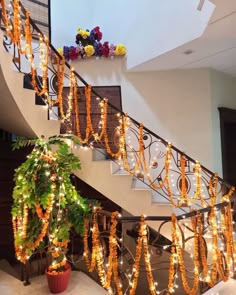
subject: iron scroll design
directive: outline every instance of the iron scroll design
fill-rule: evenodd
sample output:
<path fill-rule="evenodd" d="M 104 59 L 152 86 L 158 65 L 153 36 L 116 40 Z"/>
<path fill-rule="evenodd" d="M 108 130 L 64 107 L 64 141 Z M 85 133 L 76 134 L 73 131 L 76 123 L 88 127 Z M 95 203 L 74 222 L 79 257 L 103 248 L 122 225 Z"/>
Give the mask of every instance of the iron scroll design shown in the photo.
<path fill-rule="evenodd" d="M 95 119 L 91 118 L 89 112 L 88 100 L 85 93 L 80 89 L 79 85 L 89 87 L 88 83 L 73 69 L 73 73 L 76 80 L 75 84 L 78 88 L 76 100 L 81 111 L 86 113 L 90 120 L 93 130 L 83 145 L 95 148 L 99 147 L 99 151 L 104 152 L 106 158 L 110 158 L 118 164 L 117 173 L 121 173 L 121 170 L 127 170 L 136 179 L 146 187 L 152 189 L 154 201 L 167 204 L 172 203 L 178 212 L 179 209 L 185 212 L 204 207 L 210 206 L 213 192 L 216 203 L 221 201 L 222 195 L 228 194 L 230 190 L 230 186 L 222 179 L 205 167 L 201 165 L 196 167 L 196 161 L 138 122 L 109 103 L 109 97 L 107 103 L 107 111 L 113 119 L 112 131 L 106 139 L 94 136 L 94 134 L 100 134 L 102 129 L 102 122 L 104 103 L 105 99 L 91 87 L 91 91 L 93 95 L 93 112 L 99 115 Z M 43 101 L 48 105 L 49 111 L 49 116 L 61 120 L 64 133 L 78 134 L 75 109 L 68 111 L 70 107 L 67 97 L 63 99 L 63 106 L 65 114 L 70 114 L 63 117 L 60 109 L 57 103 L 51 103 L 57 100 L 59 83 L 58 78 L 58 60 L 61 61 L 62 57 L 52 44 L 48 43 L 48 50 L 47 77 L 48 91 L 40 96 Z M 35 62 L 36 86 L 40 91 L 44 87 L 42 78 L 43 72 L 40 64 L 43 50 L 40 44 L 44 43 L 45 57 L 46 59 L 46 38 L 31 18 L 29 18 L 33 48 L 32 50 Z M 30 77 L 31 73 L 30 63 L 25 62 L 29 58 L 26 53 L 21 55 L 19 45 L 15 44 L 7 34 L 5 34 L 4 41 L 4 46 L 13 56 L 13 61 L 18 71 Z M 24 43 L 26 37 L 25 24 L 27 17 L 27 12 L 19 1 L 21 21 L 20 29 L 22 42 Z M 65 86 L 69 86 L 71 82 L 70 77 L 72 68 L 70 64 L 66 61 L 63 81 Z M 9 7 L 8 14 L 8 18 L 12 28 L 14 24 L 12 18 L 13 12 Z M 82 139 L 86 137 L 86 129 L 80 131 Z M 121 137 L 123 141 L 122 149 L 126 152 L 120 153 L 121 147 Z M 183 201 L 183 186 L 185 190 L 185 201 Z M 184 154 L 184 164 L 182 163 Z M 41 37 L 41 43 L 38 41 Z M 110 125 L 105 127 L 109 129 Z"/>
<path fill-rule="evenodd" d="M 198 249 L 197 254 L 201 257 L 200 262 L 204 261 L 201 256 L 203 250 L 205 258 L 209 261 L 208 268 L 210 271 L 214 266 L 214 254 L 211 243 L 213 232 L 212 226 L 209 217 L 213 212 L 216 212 L 217 223 L 221 223 L 223 211 L 229 204 L 225 202 L 213 208 L 205 208 L 187 215 L 185 219 L 183 215 L 177 217 L 178 222 L 177 224 L 185 266 L 187 281 L 192 284 L 194 275 L 194 267 L 192 261 L 194 258 L 192 249 L 196 246 L 194 224 L 200 216 L 202 223 L 202 229 L 201 233 L 202 245 Z M 136 258 L 138 240 L 140 233 L 140 226 L 141 216 L 121 216 L 117 218 L 118 220 L 117 229 L 115 238 L 117 247 L 118 275 L 122 285 L 123 294 L 129 294 L 134 276 L 135 272 L 135 256 Z M 164 237 L 165 231 L 164 227 L 167 222 L 171 222 L 171 219 L 165 220 L 165 217 L 158 230 L 154 231 L 149 227 L 147 227 L 147 249 L 150 260 L 150 265 L 155 286 L 156 294 L 160 294 L 164 295 L 168 290 L 168 281 L 171 253 L 173 253 L 172 248 L 177 246 L 174 241 L 171 241 Z M 101 260 L 101 264 L 106 278 L 109 262 L 109 247 L 112 223 L 111 220 L 112 213 L 104 210 L 99 210 L 97 212 L 98 235 Z M 88 272 L 84 257 L 84 250 L 83 238 L 79 236 L 75 233 L 71 233 L 70 243 L 67 255 L 67 259 L 73 270 L 83 271 L 94 279 L 99 283 L 99 278 L 96 274 L 96 269 L 92 272 Z M 30 278 L 37 274 L 43 274 L 49 262 L 47 252 L 47 247 L 46 247 L 34 253 L 26 265 L 22 265 L 22 272 L 25 276 L 22 277 L 26 285 L 30 284 Z M 217 237 L 222 257 L 222 259 L 226 261 L 227 254 L 224 247 L 227 238 L 224 233 L 223 224 L 217 231 Z M 204 265 L 199 265 L 199 269 L 203 272 L 199 274 L 198 288 L 201 294 L 210 288 L 207 274 L 202 271 Z M 144 256 L 144 249 L 141 250 L 141 259 L 139 263 L 139 281 L 143 282 L 147 281 L 146 274 L 147 268 Z M 179 291 L 184 292 L 181 281 L 180 270 L 180 266 L 177 262 L 174 268 L 175 286 Z M 88 230 L 89 255 L 92 255 L 94 246 L 92 230 L 94 223 L 93 217 L 90 218 Z M 156 216 L 147 216 L 145 220 L 150 220 L 154 222 L 163 218 Z M 116 293 L 116 287 L 113 281 L 110 288 L 115 295 Z M 148 284 L 144 283 L 142 291 L 145 289 L 145 294 L 149 292 Z M 222 264 L 223 272 L 227 273 L 228 269 L 227 264 Z M 214 284 L 219 282 L 220 278 L 216 276 Z"/>

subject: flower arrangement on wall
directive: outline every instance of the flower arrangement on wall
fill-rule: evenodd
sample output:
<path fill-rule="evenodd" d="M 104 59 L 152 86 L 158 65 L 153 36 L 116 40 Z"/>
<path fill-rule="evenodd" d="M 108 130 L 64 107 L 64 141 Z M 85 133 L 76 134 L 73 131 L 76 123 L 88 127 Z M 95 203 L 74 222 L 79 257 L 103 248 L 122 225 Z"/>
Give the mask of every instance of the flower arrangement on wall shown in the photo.
<path fill-rule="evenodd" d="M 98 25 L 90 31 L 88 30 L 84 30 L 79 27 L 77 30 L 76 41 L 75 39 L 76 46 L 65 46 L 62 48 L 58 48 L 58 52 L 65 57 L 66 60 L 70 60 L 83 59 L 93 56 L 98 57 L 107 57 L 105 58 L 116 56 L 122 56 L 126 54 L 126 47 L 120 43 L 116 45 L 109 43 L 108 41 L 102 42 L 103 33 L 100 31 L 100 27 Z"/>

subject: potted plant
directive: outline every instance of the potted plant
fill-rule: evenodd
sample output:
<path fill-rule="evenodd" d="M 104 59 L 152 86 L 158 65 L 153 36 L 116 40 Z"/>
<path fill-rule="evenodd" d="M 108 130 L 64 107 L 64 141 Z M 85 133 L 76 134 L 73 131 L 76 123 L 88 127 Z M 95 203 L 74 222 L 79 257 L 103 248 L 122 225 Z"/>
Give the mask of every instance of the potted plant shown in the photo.
<path fill-rule="evenodd" d="M 72 226 L 78 234 L 82 234 L 84 217 L 88 217 L 92 209 L 87 200 L 80 196 L 71 182 L 70 176 L 74 170 L 81 168 L 79 159 L 74 154 L 69 151 L 69 147 L 62 137 L 58 136 L 54 136 L 46 140 L 42 137 L 38 139 L 31 139 L 19 138 L 13 145 L 13 149 L 19 148 L 28 145 L 34 144 L 32 152 L 28 155 L 27 160 L 16 169 L 14 177 L 15 185 L 13 192 L 13 197 L 14 201 L 12 209 L 12 218 L 14 234 L 14 241 L 16 256 L 19 261 L 26 263 L 32 254 L 37 250 L 46 245 L 51 256 L 51 263 L 46 271 L 48 278 L 49 287 L 51 292 L 56 293 L 64 291 L 67 286 L 67 282 L 62 280 L 69 280 L 70 266 L 66 260 L 66 253 Z M 59 277 L 59 283 L 56 281 Z"/>

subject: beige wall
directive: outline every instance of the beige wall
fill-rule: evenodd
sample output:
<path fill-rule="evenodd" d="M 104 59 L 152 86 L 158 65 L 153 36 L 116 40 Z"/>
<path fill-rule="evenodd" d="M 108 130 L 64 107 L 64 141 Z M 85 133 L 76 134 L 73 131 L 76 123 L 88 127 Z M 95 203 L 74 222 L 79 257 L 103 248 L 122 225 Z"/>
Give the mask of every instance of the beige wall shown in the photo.
<path fill-rule="evenodd" d="M 135 73 L 126 71 L 126 63 L 125 58 L 107 59 L 92 59 L 73 62 L 73 65 L 82 76 L 92 85 L 121 85 L 123 110 L 153 131 L 179 148 L 211 170 L 217 172 L 222 175 L 221 153 L 220 140 L 220 130 L 218 108 L 220 106 L 236 108 L 236 92 L 235 79 L 225 74 L 208 69 L 179 70 L 156 72 L 143 72 Z"/>
<path fill-rule="evenodd" d="M 209 77 L 209 70 L 205 69 L 158 72 L 146 72 L 134 73 L 125 71 L 125 59 L 119 58 L 113 60 L 99 59 L 101 60 L 91 59 L 73 62 L 73 65 L 86 80 L 93 85 L 121 85 L 122 95 L 123 110 L 159 135 L 179 148 L 211 169 L 213 169 L 212 150 L 212 124 L 210 119 L 211 107 L 211 87 Z"/>

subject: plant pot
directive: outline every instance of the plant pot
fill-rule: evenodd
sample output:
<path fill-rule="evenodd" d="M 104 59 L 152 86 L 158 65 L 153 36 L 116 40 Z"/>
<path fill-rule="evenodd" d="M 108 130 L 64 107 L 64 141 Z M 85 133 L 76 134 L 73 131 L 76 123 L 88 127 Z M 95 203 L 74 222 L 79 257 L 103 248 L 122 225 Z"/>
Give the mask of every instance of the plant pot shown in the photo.
<path fill-rule="evenodd" d="M 70 272 L 71 272 L 71 268 L 69 264 L 66 264 L 66 271 L 60 274 L 54 274 L 46 270 L 46 272 L 45 272 L 47 277 L 48 285 L 49 288 L 51 293 L 55 293 L 54 294 L 63 292 L 67 288 L 69 280 Z"/>

